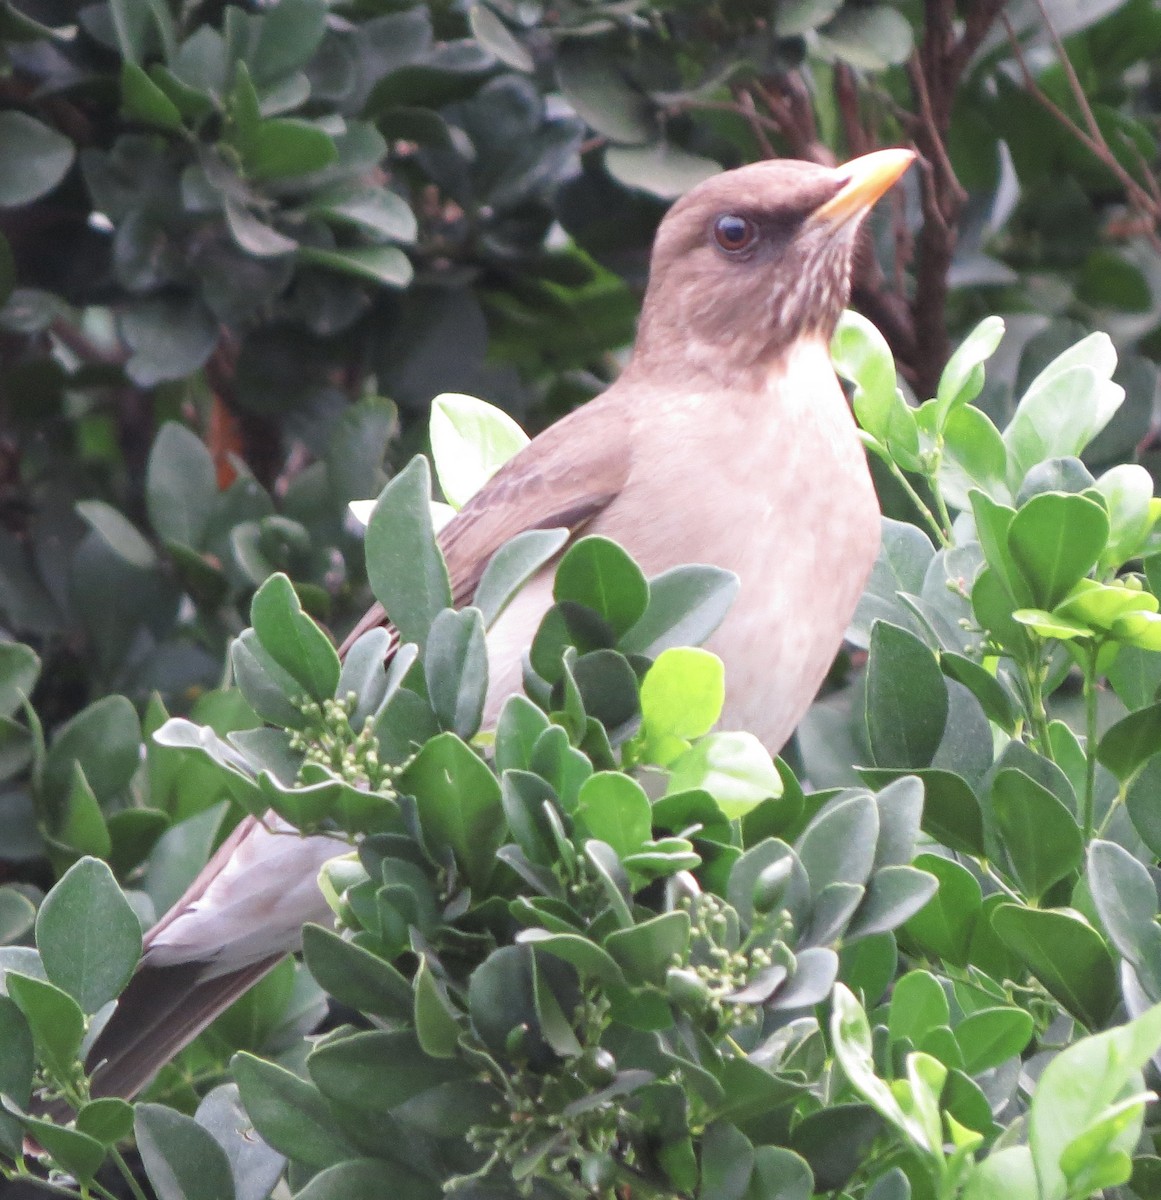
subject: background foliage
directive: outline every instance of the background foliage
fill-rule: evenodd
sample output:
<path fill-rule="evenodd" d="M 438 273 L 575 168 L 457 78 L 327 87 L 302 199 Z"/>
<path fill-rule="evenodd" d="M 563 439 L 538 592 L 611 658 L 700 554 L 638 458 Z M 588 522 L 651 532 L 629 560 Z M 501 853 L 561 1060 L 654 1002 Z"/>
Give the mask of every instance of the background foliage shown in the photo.
<path fill-rule="evenodd" d="M 14 954 L 27 954 L 39 899 L 83 855 L 107 860 L 143 921 L 172 902 L 240 812 L 218 766 L 151 737 L 175 713 L 224 735 L 260 726 L 261 703 L 225 688 L 227 647 L 249 622 L 255 589 L 282 571 L 307 611 L 342 633 L 369 600 L 360 535 L 346 504 L 373 495 L 425 440 L 431 397 L 462 389 L 499 403 L 532 431 L 604 387 L 630 341 L 652 233 L 669 199 L 707 173 L 776 152 L 834 162 L 882 145 L 914 143 L 924 161 L 870 225 L 877 254 L 859 265 L 854 304 L 881 328 L 908 397 L 945 401 L 916 426 L 900 411 L 878 342 L 847 367 L 862 389 L 861 421 L 879 442 L 881 496 L 890 518 L 917 520 L 908 487 L 931 508 L 924 549 L 910 525 L 897 529 L 860 617 L 863 649 L 844 659 L 786 759 L 817 788 L 859 784 L 851 764 L 874 764 L 872 787 L 917 770 L 925 782 L 925 833 L 951 852 L 920 863 L 948 898 L 903 948 L 947 993 L 959 971 L 1021 981 L 999 1007 L 1032 1015 L 1038 1041 L 1002 1059 L 1026 1099 L 1044 1047 L 1119 1021 L 1155 1000 L 1155 780 L 1154 667 L 1147 631 L 1110 656 L 1115 618 L 1070 594 L 1082 576 L 1107 586 L 1153 546 L 1114 518 L 1145 485 L 1104 473 L 1119 462 L 1157 469 L 1152 437 L 1161 301 L 1157 264 L 1156 68 L 1161 18 L 1149 0 L 881 3 L 834 0 L 522 4 L 259 3 L 7 0 L 0 20 L 0 596 L 0 931 Z M 1077 364 L 1124 388 L 1125 401 L 1091 443 L 1084 428 L 1031 450 L 1006 433 L 1003 458 L 955 383 L 939 383 L 951 350 L 987 312 L 1004 314 L 1007 337 L 976 332 L 964 375 L 995 350 L 970 404 L 1003 431 L 1044 366 L 1091 328 L 1107 329 L 1117 350 Z M 185 1055 L 154 1096 L 193 1111 L 196 1091 L 238 1050 L 302 1057 L 301 1034 L 322 1012 L 320 993 L 302 968 L 286 965 Z M 1001 1067 L 941 1033 L 974 1015 L 958 991 L 946 1015 L 927 982 L 931 1028 L 887 1031 L 967 1077 Z M 956 632 L 966 613 L 930 567 L 935 557 L 1009 585 L 971 612 L 994 643 Z M 1065 526 L 1094 556 L 1042 585 L 1015 548 Z M 891 707 L 893 671 L 914 672 L 943 721 L 912 730 Z M 971 560 L 952 556 L 971 531 L 947 523 L 940 502 L 1000 532 Z M 1006 960 L 989 932 L 1007 886 L 1018 910 Z M 887 1155 L 881 1175 L 851 1180 L 851 1195 L 900 1196 Z M 1027 740 L 1036 759 L 995 759 L 991 729 Z M 974 670 L 982 647 L 1015 664 L 994 688 Z M 1135 1194 L 1157 1187 L 1157 1157 L 1138 1149 Z M 965 728 L 963 758 L 950 761 L 945 730 Z M 872 1008 L 874 987 L 850 972 L 842 976 Z M 122 1116 L 99 1128 L 108 1145 L 127 1130 Z M 972 507 L 968 487 L 982 487 L 993 507 Z M 1028 485 L 1032 470 L 1052 460 L 1056 474 Z M 980 863 L 1000 872 L 979 894 Z M 1043 857 L 1042 829 L 1059 834 Z"/>

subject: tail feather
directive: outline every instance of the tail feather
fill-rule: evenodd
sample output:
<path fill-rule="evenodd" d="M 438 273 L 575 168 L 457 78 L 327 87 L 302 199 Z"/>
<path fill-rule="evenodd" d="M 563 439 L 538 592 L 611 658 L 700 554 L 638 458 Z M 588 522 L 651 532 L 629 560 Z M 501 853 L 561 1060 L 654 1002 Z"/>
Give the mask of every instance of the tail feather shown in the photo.
<path fill-rule="evenodd" d="M 222 1012 L 269 971 L 284 955 L 280 953 L 250 964 L 234 972 L 204 977 L 207 964 L 194 962 L 155 966 L 145 960 L 122 994 L 115 1011 L 91 1048 L 85 1063 L 92 1076 L 92 1095 L 130 1097 L 142 1089 L 173 1056 L 186 1046 Z"/>

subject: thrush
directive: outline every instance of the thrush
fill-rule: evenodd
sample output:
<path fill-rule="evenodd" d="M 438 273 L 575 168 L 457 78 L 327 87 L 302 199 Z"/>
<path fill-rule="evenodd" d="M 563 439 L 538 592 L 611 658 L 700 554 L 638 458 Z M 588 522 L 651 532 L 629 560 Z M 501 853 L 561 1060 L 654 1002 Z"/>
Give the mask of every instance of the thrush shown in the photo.
<path fill-rule="evenodd" d="M 858 227 L 870 208 L 914 160 L 910 150 L 873 152 L 836 169 L 790 160 L 765 161 L 720 174 L 694 188 L 673 206 L 658 228 L 633 356 L 609 390 L 542 433 L 493 477 L 444 529 L 440 538 L 457 604 L 469 603 L 489 557 L 510 538 L 528 528 L 563 527 L 620 541 L 649 576 L 684 563 L 713 563 L 739 575 L 739 597 L 706 646 L 723 659 L 726 671 L 725 727 L 752 731 L 774 752 L 782 746 L 809 705 L 830 666 L 875 558 L 879 539 L 879 509 L 852 416 L 829 359 L 828 343 L 847 300 Z M 223 1009 L 300 943 L 302 923 L 330 918 L 315 881 L 319 867 L 336 852 L 333 839 L 287 837 L 251 818 L 242 821 L 184 895 L 146 936 L 142 963 L 90 1054 L 96 1094 L 131 1095 Z M 493 722 L 504 699 L 521 688 L 523 656 L 551 599 L 552 563 L 517 594 L 488 634 L 489 687 L 485 718 Z M 376 606 L 353 631 L 344 648 L 362 631 L 388 620 Z"/>

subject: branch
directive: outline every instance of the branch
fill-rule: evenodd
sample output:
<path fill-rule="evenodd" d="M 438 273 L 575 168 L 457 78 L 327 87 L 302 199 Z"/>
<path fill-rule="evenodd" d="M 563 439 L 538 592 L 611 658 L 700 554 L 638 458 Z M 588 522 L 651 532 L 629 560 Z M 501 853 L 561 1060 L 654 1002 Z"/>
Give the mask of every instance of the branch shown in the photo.
<path fill-rule="evenodd" d="M 1134 143 L 1133 148 L 1147 180 L 1147 186 L 1143 186 L 1118 160 L 1101 130 L 1065 49 L 1050 19 L 1042 0 L 1035 0 L 1069 83 L 1070 91 L 1082 114 L 1086 127 L 1082 127 L 1066 113 L 1040 88 L 1033 75 L 1016 34 L 1006 15 L 1000 16 L 1026 89 L 1040 104 L 1111 172 L 1124 188 L 1128 205 L 1147 220 L 1146 235 L 1155 248 L 1161 248 L 1157 227 L 1161 219 L 1161 189 Z"/>

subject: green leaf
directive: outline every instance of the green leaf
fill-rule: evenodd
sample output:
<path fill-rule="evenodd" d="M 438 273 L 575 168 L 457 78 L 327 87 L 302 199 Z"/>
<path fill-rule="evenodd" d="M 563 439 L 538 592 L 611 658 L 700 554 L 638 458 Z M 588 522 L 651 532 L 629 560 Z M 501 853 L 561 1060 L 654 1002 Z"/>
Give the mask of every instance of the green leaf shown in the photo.
<path fill-rule="evenodd" d="M 26 1116 L 22 1121 L 26 1130 L 39 1145 L 43 1147 L 60 1167 L 74 1176 L 83 1185 L 90 1184 L 105 1158 L 105 1147 L 95 1139 L 80 1131 L 63 1127 L 48 1121 Z M 169 1200 L 169 1195 L 159 1195 L 159 1200 Z M 225 1194 L 228 1200 L 233 1195 L 231 1190 Z"/>
<path fill-rule="evenodd" d="M 941 375 L 936 397 L 940 419 L 937 426 L 942 428 L 952 409 L 969 403 L 979 395 L 984 383 L 983 363 L 995 353 L 1005 332 L 1004 322 L 1000 317 L 990 316 L 981 321 L 968 335 L 952 355 Z"/>
<path fill-rule="evenodd" d="M 843 378 L 855 384 L 858 391 L 869 397 L 893 397 L 896 387 L 896 371 L 894 359 L 887 341 L 872 322 L 853 310 L 848 309 L 843 312 L 830 345 L 830 352 L 836 372 Z M 879 436 L 874 429 L 870 429 L 864 424 L 868 431 Z"/>
<path fill-rule="evenodd" d="M 738 591 L 739 581 L 736 575 L 720 568 L 706 565 L 688 565 L 674 568 L 649 580 L 649 597 L 645 612 L 633 627 L 623 635 L 618 644 L 622 653 L 657 657 L 662 651 L 675 647 L 700 645 L 714 632 L 724 618 Z"/>
<path fill-rule="evenodd" d="M 966 511 L 971 509 L 970 491 L 979 489 L 995 502 L 1006 505 L 1011 502 L 1012 495 L 1006 481 L 1008 473 L 1007 450 L 999 431 L 986 414 L 969 404 L 951 409 L 943 429 L 944 451 L 938 470 L 937 483 L 946 501 L 954 507 Z"/>
<path fill-rule="evenodd" d="M 1096 563 L 1105 548 L 1109 533 L 1109 520 L 1103 506 L 1083 496 L 1048 492 L 1033 496 L 1012 518 L 1008 531 L 1008 551 L 1031 589 L 1034 606 L 1049 610 L 1059 604 Z"/>
<path fill-rule="evenodd" d="M 1050 1061 L 1040 1078 L 1032 1097 L 1028 1121 L 1029 1143 L 1042 1193 L 1046 1200 L 1059 1200 L 1072 1192 L 1064 1171 L 1065 1155 L 1079 1136 L 1099 1122 L 1130 1089 L 1138 1097 L 1143 1090 L 1140 1070 L 1161 1045 L 1161 1006 L 1155 1006 L 1128 1023 L 1073 1043 Z M 1140 1129 L 1139 1114 L 1143 1114 L 1144 1097 L 1140 1097 L 1138 1118 L 1120 1149 L 1134 1148 Z M 1116 1127 L 1109 1129 L 1106 1145 L 1120 1143 Z M 1094 1155 L 1105 1148 L 1098 1143 L 1088 1149 Z M 1075 1161 L 1071 1165 L 1075 1173 L 1081 1164 Z"/>
<path fill-rule="evenodd" d="M 719 1121 L 707 1127 L 702 1137 L 701 1156 L 701 1186 L 698 1192 L 698 1200 L 744 1200 L 754 1166 L 754 1149 L 749 1140 L 732 1125 Z"/>
<path fill-rule="evenodd" d="M 1053 361 L 1029 386 L 1004 434 L 1004 440 L 1009 450 L 1010 484 L 1015 491 L 1026 474 L 1037 464 L 1052 458 L 1079 456 L 1089 442 L 1108 422 L 1125 397 L 1123 389 L 1109 381 L 1117 357 L 1106 334 L 1092 334 Z"/>
<path fill-rule="evenodd" d="M 1138 554 L 1153 523 L 1151 508 L 1153 497 L 1153 480 L 1144 467 L 1134 464 L 1121 464 L 1105 472 L 1095 483 L 1095 489 L 1102 496 L 1109 519 L 1110 529 L 1106 547 L 1101 557 L 1101 564 L 1104 569 L 1111 570 Z"/>
<path fill-rule="evenodd" d="M 405 288 L 411 281 L 413 274 L 411 262 L 404 252 L 393 246 L 368 246 L 331 249 L 300 245 L 296 254 L 300 260 L 372 282 L 399 289 Z"/>
<path fill-rule="evenodd" d="M 193 1119 L 163 1104 L 143 1103 L 136 1106 L 134 1128 L 137 1144 L 147 1174 L 157 1193 L 158 1200 L 230 1200 L 235 1195 L 233 1178 L 228 1157 L 212 1136 Z"/>
<path fill-rule="evenodd" d="M 1128 714 L 1105 731 L 1097 748 L 1097 759 L 1123 783 L 1130 782 L 1150 758 L 1161 751 L 1161 703 L 1157 703 Z"/>
<path fill-rule="evenodd" d="M 30 1102 L 35 1068 L 35 1053 L 32 1032 L 26 1019 L 19 1007 L 6 996 L 0 996 L 0 1093 L 10 1097 L 20 1108 L 26 1108 Z"/>
<path fill-rule="evenodd" d="M 136 711 L 127 697 L 111 694 L 85 708 L 62 727 L 54 738 L 45 761 L 43 787 L 50 796 L 65 796 L 72 785 L 75 764 L 80 764 L 93 791 L 100 800 L 110 799 L 128 785 L 140 762 L 141 733 Z"/>
<path fill-rule="evenodd" d="M 437 1182 L 416 1172 L 400 1163 L 379 1158 L 355 1158 L 334 1165 L 314 1175 L 302 1190 L 296 1193 L 296 1200 L 379 1200 L 386 1196 L 404 1196 L 411 1200 L 439 1200 L 443 1193 Z"/>
<path fill-rule="evenodd" d="M 326 634 L 302 609 L 301 603 L 289 578 L 282 572 L 269 577 L 256 593 L 251 603 L 251 621 L 260 643 L 273 660 L 296 680 L 311 699 L 320 702 L 334 696 L 341 670 L 338 655 Z"/>
<path fill-rule="evenodd" d="M 1117 1000 L 1116 971 L 1110 954 L 1101 936 L 1077 915 L 1067 911 L 1031 909 L 1017 904 L 999 904 L 992 914 L 992 925 L 999 937 L 1029 968 L 1051 994 L 1075 1017 L 1089 1027 L 1099 1027 L 1108 1019 Z"/>
<path fill-rule="evenodd" d="M 1117 950 L 1135 966 L 1150 968 L 1157 957 L 1161 931 L 1155 920 L 1158 904 L 1156 888 L 1147 867 L 1119 845 L 1097 839 L 1089 845 L 1086 880 L 1097 915 Z"/>
<path fill-rule="evenodd" d="M 783 783 L 768 752 L 754 736 L 745 732 L 708 734 L 671 763 L 667 794 L 699 789 L 709 792 L 727 818 L 741 817 L 768 798 L 782 796 Z"/>
<path fill-rule="evenodd" d="M 436 475 L 446 501 L 458 510 L 507 462 L 528 444 L 529 438 L 515 421 L 500 408 L 471 396 L 458 393 L 443 393 L 432 400 L 429 432 Z"/>
<path fill-rule="evenodd" d="M 69 171 L 75 156 L 74 144 L 60 133 L 32 117 L 13 108 L 0 113 L 0 159 L 5 167 L 0 184 L 0 209 L 28 204 L 54 189 Z"/>
<path fill-rule="evenodd" d="M 648 607 L 649 587 L 641 570 L 625 550 L 616 543 L 604 537 L 588 536 L 576 541 L 566 552 L 557 567 L 552 595 L 557 602 L 570 602 L 582 605 L 593 611 L 607 623 L 617 635 L 624 634 L 636 624 Z"/>
<path fill-rule="evenodd" d="M 218 343 L 219 327 L 217 320 L 201 300 L 193 296 L 168 295 L 136 299 L 125 305 L 119 314 L 118 323 L 121 334 L 132 352 L 125 368 L 132 381 L 140 387 L 152 387 L 164 381 L 182 378 L 200 369 L 210 357 Z"/>
<path fill-rule="evenodd" d="M 886 1083 L 876 1076 L 872 1054 L 871 1029 L 865 1012 L 848 989 L 840 982 L 834 989 L 830 1031 L 835 1050 L 835 1055 L 847 1078 L 858 1094 L 888 1121 L 902 1131 L 916 1145 L 931 1154 L 935 1150 L 922 1123 L 903 1109 Z"/>
<path fill-rule="evenodd" d="M 185 426 L 169 420 L 161 428 L 151 448 L 146 475 L 146 500 L 151 524 L 158 535 L 166 541 L 200 549 L 213 514 L 218 494 L 214 463 L 209 450 L 199 437 Z"/>
<path fill-rule="evenodd" d="M 103 540 L 113 552 L 130 565 L 141 570 L 150 570 L 158 566 L 158 559 L 151 545 L 128 519 L 110 505 L 98 500 L 83 500 L 76 503 L 75 507 L 78 514 Z"/>
<path fill-rule="evenodd" d="M 724 665 L 716 655 L 696 648 L 676 648 L 663 651 L 649 669 L 641 685 L 640 699 L 647 754 L 662 766 L 686 748 L 686 739 L 698 737 L 708 732 L 720 717 L 725 695 Z"/>
<path fill-rule="evenodd" d="M 320 1168 L 357 1156 L 358 1152 L 345 1138 L 340 1122 L 317 1087 L 285 1069 L 246 1053 L 240 1053 L 233 1056 L 230 1064 L 243 1104 L 258 1133 L 273 1148 L 297 1161 Z"/>
<path fill-rule="evenodd" d="M 401 640 L 423 646 L 437 613 L 453 606 L 447 568 L 435 540 L 430 513 L 431 480 L 427 459 L 417 455 L 386 487 L 379 498 L 366 531 L 367 574 L 372 590 L 400 632 Z"/>
<path fill-rule="evenodd" d="M 76 1128 L 106 1146 L 111 1146 L 130 1137 L 133 1132 L 135 1107 L 127 1101 L 114 1097 L 101 1097 L 84 1104 L 77 1112 Z"/>
<path fill-rule="evenodd" d="M 128 118 L 171 131 L 182 129 L 182 115 L 176 104 L 140 66 L 127 60 L 122 63 L 121 80 L 122 108 Z"/>
<path fill-rule="evenodd" d="M 334 1038 L 316 1047 L 310 1054 L 307 1065 L 312 1078 L 324 1096 L 342 1105 L 349 1105 L 370 1113 L 386 1113 L 433 1087 L 445 1083 L 463 1083 L 469 1076 L 469 1069 L 458 1059 L 438 1058 L 427 1055 L 411 1030 L 390 1031 L 372 1030 Z"/>
<path fill-rule="evenodd" d="M 141 927 L 135 914 L 106 864 L 94 858 L 83 858 L 73 865 L 47 895 L 39 910 L 36 923 L 36 941 L 49 980 L 70 994 L 80 1005 L 84 1013 L 93 1013 L 120 994 L 132 974 L 142 951 Z"/>
<path fill-rule="evenodd" d="M 429 631 L 424 663 L 424 671 L 429 700 L 441 726 L 466 739 L 475 735 L 481 723 L 488 683 L 488 665 L 483 617 L 477 608 L 459 610 L 445 609 L 437 615 Z"/>
<path fill-rule="evenodd" d="M 1039 899 L 1057 881 L 1069 875 L 1079 867 L 1084 853 L 1083 837 L 1074 817 L 1060 800 L 1044 787 L 1022 771 L 1014 769 L 1003 769 L 996 774 L 991 786 L 991 804 L 1002 846 L 1025 893 L 1031 899 Z"/>
<path fill-rule="evenodd" d="M 436 1058 L 453 1058 L 458 1051 L 461 1026 L 459 1015 L 452 1005 L 443 986 L 435 977 L 426 958 L 422 958 L 415 976 L 413 1003 L 413 1020 L 417 1040 L 425 1053 Z"/>
<path fill-rule="evenodd" d="M 450 847 L 474 888 L 485 888 L 496 862 L 495 853 L 504 840 L 506 833 L 499 783 L 483 761 L 462 741 L 452 733 L 442 733 L 427 742 L 399 777 L 398 790 L 416 796 L 421 824 L 428 846 L 437 854 L 442 847 Z"/>
<path fill-rule="evenodd" d="M 330 930 L 318 925 L 308 924 L 303 927 L 303 955 L 308 968 L 320 986 L 339 1002 L 362 1012 L 394 1020 L 407 1020 L 411 1015 L 413 1001 L 411 984 L 392 964 L 366 949 L 344 939 Z"/>
<path fill-rule="evenodd" d="M 472 602 L 483 615 L 485 626 L 490 627 L 519 589 L 560 551 L 569 539 L 569 529 L 531 529 L 518 534 L 499 548 L 488 562 L 477 586 Z"/>
<path fill-rule="evenodd" d="M 885 621 L 877 621 L 872 628 L 867 673 L 865 719 L 872 757 L 879 767 L 926 767 L 930 764 L 943 736 L 949 705 L 947 688 L 938 664 L 930 649 L 911 633 Z"/>
<path fill-rule="evenodd" d="M 933 875 L 939 880 L 939 892 L 903 926 L 906 938 L 920 946 L 925 953 L 947 960 L 957 966 L 966 966 L 969 961 L 973 932 L 981 911 L 982 899 L 979 883 L 969 871 L 952 860 L 932 854 L 920 854 L 913 865 Z"/>
<path fill-rule="evenodd" d="M 470 25 L 475 38 L 505 64 L 517 70 L 530 73 L 535 70 L 535 63 L 530 54 L 495 13 L 485 3 L 473 3 L 468 13 Z"/>
<path fill-rule="evenodd" d="M 576 112 L 592 129 L 618 143 L 639 144 L 650 141 L 656 134 L 656 123 L 647 97 L 627 80 L 614 57 L 601 47 L 584 39 L 570 39 L 562 43 L 556 59 L 557 80 L 564 95 Z"/>
<path fill-rule="evenodd" d="M 895 982 L 889 1011 L 888 1030 L 892 1041 L 898 1042 L 908 1038 L 914 1046 L 919 1046 L 928 1032 L 949 1023 L 949 1009 L 947 999 L 942 987 L 934 975 L 922 970 L 913 970 Z"/>
<path fill-rule="evenodd" d="M 317 50 L 326 32 L 327 5 L 324 0 L 279 0 L 278 4 L 264 8 L 260 19 L 252 25 L 253 33 L 246 60 L 256 80 L 268 83 L 284 77 L 305 67 Z"/>
<path fill-rule="evenodd" d="M 978 1010 L 968 1015 L 956 1026 L 955 1036 L 964 1057 L 965 1069 L 972 1075 L 997 1067 L 1023 1051 L 1031 1040 L 1034 1030 L 1032 1016 L 1022 1009 L 1011 1007 L 993 1007 Z"/>
<path fill-rule="evenodd" d="M 720 172 L 720 165 L 712 159 L 690 153 L 673 144 L 659 142 L 649 146 L 611 146 L 606 150 L 605 161 L 607 170 L 620 184 L 666 199 L 673 199 Z"/>
<path fill-rule="evenodd" d="M 618 772 L 597 772 L 583 782 L 578 795 L 576 815 L 583 823 L 589 835 L 609 844 L 622 859 L 640 850 L 651 837 L 651 808 L 649 800 L 641 786 L 632 778 Z"/>
<path fill-rule="evenodd" d="M 18 642 L 1 642 L 0 647 L 0 717 L 10 716 L 30 697 L 40 675 L 40 659 L 31 648 Z"/>
<path fill-rule="evenodd" d="M 876 844 L 879 831 L 879 813 L 874 798 L 865 792 L 841 793 L 822 808 L 811 821 L 794 847 L 810 881 L 812 896 L 817 899 L 824 888 L 836 882 L 863 885 L 869 880 L 874 865 Z"/>
<path fill-rule="evenodd" d="M 817 33 L 817 49 L 827 58 L 836 57 L 858 69 L 875 71 L 904 62 L 912 51 L 913 38 L 911 25 L 901 13 L 885 4 L 874 4 L 856 8 L 845 6 L 832 21 Z"/>
<path fill-rule="evenodd" d="M 9 969 L 4 980 L 8 995 L 24 1015 L 31 1030 L 38 1057 L 57 1079 L 67 1080 L 72 1078 L 84 1032 L 84 1014 L 74 999 L 61 989 L 48 982 Z"/>

